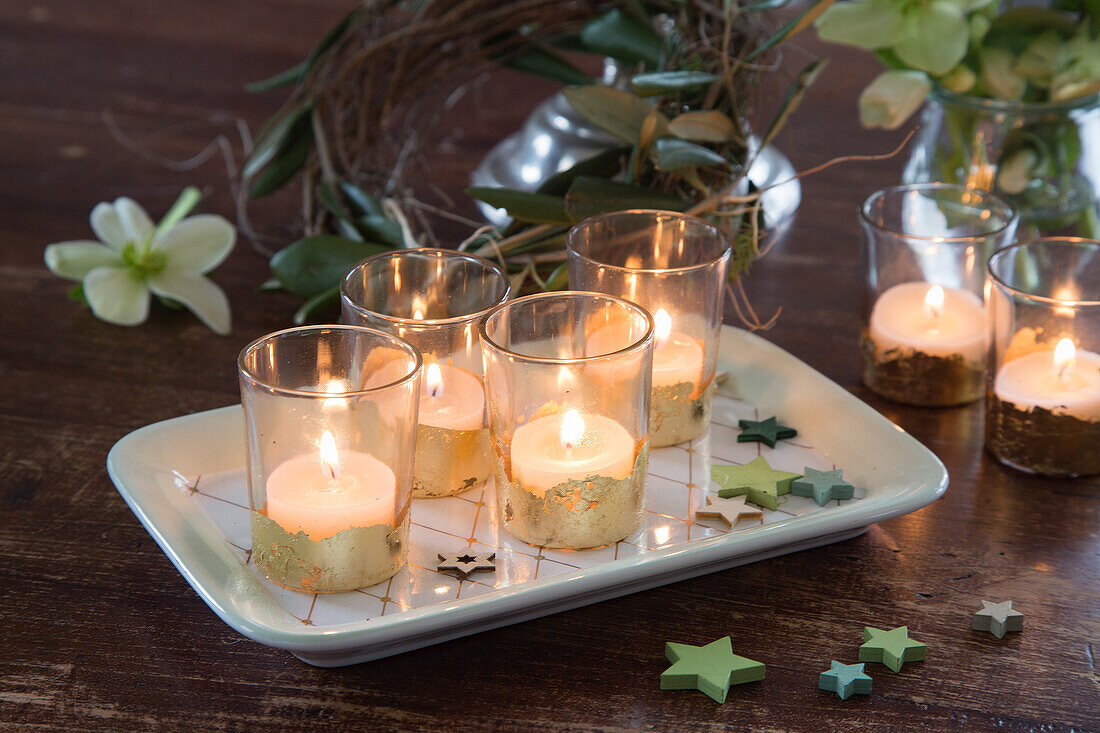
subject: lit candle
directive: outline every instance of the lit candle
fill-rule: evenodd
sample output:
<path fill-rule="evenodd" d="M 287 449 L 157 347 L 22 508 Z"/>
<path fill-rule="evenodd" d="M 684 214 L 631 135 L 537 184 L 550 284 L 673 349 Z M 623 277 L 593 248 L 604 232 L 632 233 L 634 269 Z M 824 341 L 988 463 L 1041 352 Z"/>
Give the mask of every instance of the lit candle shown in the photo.
<path fill-rule="evenodd" d="M 1090 421 L 1100 420 L 1100 355 L 1087 351 L 1078 351 L 1072 339 L 1062 337 L 1054 351 L 1033 352 L 1004 363 L 995 379 L 994 392 L 1000 400 L 1013 404 L 1017 409 L 1025 412 L 1037 407 L 1046 409 L 1059 415 L 1067 415 Z"/>
<path fill-rule="evenodd" d="M 695 339 L 686 334 L 672 330 L 672 320 L 666 310 L 661 307 L 654 316 L 654 328 L 653 387 L 671 386 L 686 382 L 696 385 L 701 378 L 704 364 L 704 351 L 702 345 Z"/>
<path fill-rule="evenodd" d="M 563 413 L 538 417 L 516 429 L 511 442 L 511 473 L 514 481 L 529 490 L 545 490 L 571 480 L 582 480 L 598 476 L 621 480 L 630 476 L 635 468 L 634 440 L 626 429 L 613 419 L 595 414 L 581 413 L 574 409 Z"/>
<path fill-rule="evenodd" d="M 967 362 L 984 362 L 986 348 L 986 315 L 981 299 L 969 291 L 918 282 L 898 284 L 885 291 L 875 303 L 870 320 L 869 335 L 879 353 L 899 349 L 919 352 L 932 356 L 948 358 L 961 355 Z"/>
<path fill-rule="evenodd" d="M 287 460 L 272 471 L 266 483 L 267 516 L 291 533 L 304 532 L 314 541 L 320 541 L 352 527 L 369 527 L 380 524 L 393 525 L 395 521 L 396 479 L 392 470 L 372 455 L 353 451 L 339 452 L 332 433 L 326 430 L 321 437 L 318 455 L 302 455 Z"/>
<path fill-rule="evenodd" d="M 449 365 L 442 365 L 433 362 L 427 366 L 422 384 L 419 414 L 419 424 L 453 430 L 476 430 L 484 427 L 484 408 L 485 402 L 483 386 L 480 379 L 466 370 Z"/>

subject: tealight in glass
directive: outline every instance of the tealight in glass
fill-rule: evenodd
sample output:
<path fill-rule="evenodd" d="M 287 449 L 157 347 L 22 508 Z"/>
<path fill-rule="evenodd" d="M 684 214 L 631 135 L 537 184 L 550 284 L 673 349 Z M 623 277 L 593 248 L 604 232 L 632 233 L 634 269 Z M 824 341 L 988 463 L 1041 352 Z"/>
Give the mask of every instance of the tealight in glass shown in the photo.
<path fill-rule="evenodd" d="M 481 326 L 499 525 L 525 543 L 542 547 L 580 549 L 603 546 L 625 538 L 637 530 L 643 517 L 648 453 L 648 416 L 653 335 L 651 317 L 639 306 L 607 295 L 566 291 L 528 296 L 503 304 L 491 312 Z"/>
<path fill-rule="evenodd" d="M 870 195 L 861 210 L 866 272 L 865 317 L 861 343 L 863 382 L 873 391 L 892 400 L 918 406 L 952 406 L 979 400 L 984 391 L 988 341 L 984 296 L 985 266 L 993 251 L 1012 240 L 1018 219 L 1010 206 L 988 192 L 947 184 L 932 183 L 892 187 Z"/>
<path fill-rule="evenodd" d="M 682 443 L 697 437 L 708 428 L 723 311 L 726 278 L 731 249 L 730 241 L 720 229 L 700 219 L 675 212 L 636 210 L 606 214 L 585 220 L 570 230 L 567 241 L 570 285 L 576 289 L 611 294 L 638 304 L 649 311 L 654 321 L 654 348 L 650 421 L 650 442 L 654 448 Z M 593 334 L 593 340 L 613 337 L 611 333 Z"/>
<path fill-rule="evenodd" d="M 412 346 L 387 334 L 364 328 L 345 326 L 317 326 L 280 331 L 260 338 L 241 351 L 238 367 L 245 418 L 253 561 L 271 580 L 287 588 L 310 592 L 346 591 L 384 581 L 402 568 L 406 557 L 417 404 L 420 385 L 420 355 Z"/>
<path fill-rule="evenodd" d="M 507 300 L 511 283 L 501 268 L 483 258 L 452 250 L 427 248 L 391 251 L 365 260 L 350 271 L 341 286 L 344 321 L 383 330 L 407 341 L 422 352 L 424 362 L 412 496 L 419 498 L 450 496 L 483 484 L 490 474 L 489 443 L 486 420 L 478 321 L 493 307 Z"/>
<path fill-rule="evenodd" d="M 1056 476 L 1074 476 L 1100 473 L 1100 242 L 1073 238 L 1050 238 L 1013 245 L 994 254 L 989 263 L 989 274 L 993 337 L 993 358 L 986 405 L 986 448 L 1002 462 L 1022 470 Z"/>

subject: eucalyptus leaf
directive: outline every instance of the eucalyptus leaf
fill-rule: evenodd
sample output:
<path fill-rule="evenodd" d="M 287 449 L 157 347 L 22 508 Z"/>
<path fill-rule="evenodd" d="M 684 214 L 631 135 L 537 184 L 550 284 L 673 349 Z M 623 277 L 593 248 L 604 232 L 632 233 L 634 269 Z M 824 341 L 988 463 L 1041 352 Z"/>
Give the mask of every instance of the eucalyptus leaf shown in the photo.
<path fill-rule="evenodd" d="M 567 224 L 571 222 L 566 212 L 565 202 L 561 197 L 538 193 L 533 193 L 504 188 L 482 187 L 475 186 L 466 189 L 467 194 L 496 208 L 503 208 L 514 218 L 532 222 Z"/>
<path fill-rule="evenodd" d="M 551 274 L 545 282 L 545 290 L 550 291 L 559 291 L 567 288 L 569 282 L 568 275 L 568 267 L 567 263 L 561 263 Z"/>
<path fill-rule="evenodd" d="M 693 111 L 682 114 L 674 118 L 669 122 L 668 131 L 679 138 L 691 141 L 720 143 L 740 140 L 736 125 L 728 116 L 717 110 Z"/>
<path fill-rule="evenodd" d="M 663 46 L 660 38 L 653 29 L 616 8 L 604 15 L 589 22 L 581 31 L 581 40 L 590 51 L 614 58 L 629 65 L 643 64 L 646 68 L 653 69 L 660 68 Z"/>
<path fill-rule="evenodd" d="M 288 138 L 288 145 L 257 175 L 253 179 L 249 191 L 249 197 L 254 199 L 263 197 L 279 189 L 298 173 L 303 167 L 313 149 L 314 142 L 310 123 L 308 118 L 295 127 Z"/>
<path fill-rule="evenodd" d="M 827 65 L 828 58 L 814 61 L 804 68 L 797 76 L 789 90 L 779 110 L 774 117 L 767 131 L 760 141 L 760 148 L 767 146 L 781 130 L 795 110 L 797 110 L 810 86 L 814 83 L 823 68 Z"/>
<path fill-rule="evenodd" d="M 333 306 L 339 301 L 339 284 L 335 287 L 329 288 L 315 295 L 307 300 L 295 313 L 293 317 L 293 322 L 297 325 L 302 325 L 308 321 L 313 315 Z"/>
<path fill-rule="evenodd" d="M 273 256 L 270 263 L 273 274 L 286 290 L 302 297 L 311 298 L 339 285 L 342 279 L 354 264 L 368 257 L 391 249 L 378 243 L 357 242 L 333 235 L 317 235 L 303 238 L 285 248 Z"/>
<path fill-rule="evenodd" d="M 283 290 L 283 285 L 280 279 L 272 277 L 267 280 L 259 286 L 258 290 L 262 292 Z"/>
<path fill-rule="evenodd" d="M 383 216 L 385 211 L 377 200 L 362 189 L 352 184 L 342 180 L 339 184 L 341 190 L 346 198 L 353 206 L 357 208 L 359 214 Z"/>
<path fill-rule="evenodd" d="M 785 24 L 776 32 L 755 49 L 744 57 L 743 61 L 747 62 L 755 59 L 774 46 L 799 33 L 811 24 L 829 8 L 835 0 L 814 0 L 800 14 Z"/>
<path fill-rule="evenodd" d="M 718 75 L 697 71 L 671 71 L 636 75 L 632 78 L 631 83 L 633 90 L 640 96 L 651 96 L 709 86 L 719 79 Z"/>
<path fill-rule="evenodd" d="M 578 222 L 591 216 L 607 212 L 641 208 L 650 209 L 684 211 L 690 203 L 678 197 L 662 194 L 647 187 L 592 177 L 580 176 L 574 180 L 566 196 L 566 207 L 573 222 Z"/>
<path fill-rule="evenodd" d="M 629 92 L 607 86 L 591 85 L 564 89 L 563 93 L 575 110 L 590 122 L 631 144 L 637 144 L 643 123 L 653 108 L 648 102 Z"/>
<path fill-rule="evenodd" d="M 301 104 L 293 107 L 272 120 L 265 131 L 256 142 L 251 153 L 242 170 L 242 176 L 248 178 L 254 175 L 292 144 L 291 136 L 301 132 L 301 121 L 312 112 L 312 104 Z"/>
<path fill-rule="evenodd" d="M 564 196 L 574 179 L 581 175 L 610 178 L 621 172 L 624 159 L 632 149 L 628 146 L 619 146 L 602 151 L 590 157 L 577 162 L 572 167 L 551 176 L 538 187 L 537 193 L 546 194 L 554 196 Z"/>
<path fill-rule="evenodd" d="M 321 182 L 317 187 L 316 196 L 321 205 L 340 221 L 350 223 L 351 219 L 348 211 L 334 189 L 326 182 Z"/>
<path fill-rule="evenodd" d="M 701 145 L 670 136 L 658 139 L 656 145 L 658 161 L 657 165 L 659 169 L 668 172 L 674 172 L 686 166 L 694 166 L 715 167 L 728 165 L 726 158 L 714 151 Z"/>
<path fill-rule="evenodd" d="M 560 55 L 542 47 L 534 47 L 529 51 L 509 58 L 503 65 L 509 68 L 539 76 L 570 85 L 580 85 L 593 84 L 595 81 L 591 75 L 586 74 Z"/>
<path fill-rule="evenodd" d="M 378 215 L 365 215 L 358 218 L 355 223 L 366 239 L 398 247 L 403 247 L 405 243 L 402 229 L 399 223 L 387 217 Z"/>

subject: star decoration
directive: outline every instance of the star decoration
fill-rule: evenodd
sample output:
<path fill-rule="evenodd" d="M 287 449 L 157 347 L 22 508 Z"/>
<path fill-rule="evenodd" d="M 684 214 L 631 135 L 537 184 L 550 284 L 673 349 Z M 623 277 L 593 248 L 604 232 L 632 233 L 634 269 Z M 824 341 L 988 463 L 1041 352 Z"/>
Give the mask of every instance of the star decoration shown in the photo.
<path fill-rule="evenodd" d="M 832 660 L 829 671 L 819 673 L 819 689 L 829 691 L 836 692 L 843 701 L 853 694 L 870 694 L 872 689 L 872 678 L 864 672 L 864 664 L 845 664 Z"/>
<path fill-rule="evenodd" d="M 452 571 L 461 579 L 466 579 L 470 574 L 480 571 L 495 571 L 495 553 L 484 553 L 474 552 L 467 550 L 447 554 L 439 553 L 438 557 L 440 561 L 436 569 L 441 572 Z"/>
<path fill-rule="evenodd" d="M 810 467 L 806 467 L 804 476 L 792 482 L 791 487 L 791 494 L 796 496 L 811 497 L 822 507 L 833 499 L 852 499 L 854 495 L 854 486 L 842 480 L 842 470 L 821 471 Z"/>
<path fill-rule="evenodd" d="M 762 421 L 740 420 L 738 424 L 742 431 L 737 437 L 737 442 L 760 442 L 766 444 L 769 448 L 774 448 L 778 440 L 792 438 L 798 434 L 796 430 L 778 422 L 777 418 L 773 416 Z"/>
<path fill-rule="evenodd" d="M 746 506 L 747 496 L 742 495 L 729 499 L 714 499 L 708 496 L 706 508 L 700 508 L 695 511 L 695 519 L 714 519 L 722 521 L 731 530 L 741 517 L 752 518 L 763 518 L 762 511 Z"/>
<path fill-rule="evenodd" d="M 731 685 L 764 679 L 765 668 L 764 664 L 732 653 L 731 638 L 727 636 L 703 646 L 698 646 L 668 642 L 665 649 L 666 658 L 674 664 L 661 674 L 661 690 L 697 689 L 720 703 L 724 702 Z"/>
<path fill-rule="evenodd" d="M 972 629 L 982 631 L 988 631 L 1000 639 L 1008 632 L 1022 631 L 1024 615 L 1012 609 L 1012 601 L 1005 601 L 996 604 L 982 599 L 982 609 L 973 615 Z"/>
<path fill-rule="evenodd" d="M 800 478 L 800 474 L 773 470 L 764 457 L 759 457 L 744 466 L 726 465 L 716 465 L 711 467 L 711 479 L 719 485 L 718 496 L 725 498 L 747 494 L 749 501 L 773 511 L 778 507 L 778 495 L 790 493 L 791 484 L 794 479 Z"/>
<path fill-rule="evenodd" d="M 865 643 L 859 648 L 859 660 L 865 662 L 880 662 L 895 672 L 900 672 L 903 663 L 926 660 L 927 645 L 908 638 L 908 630 L 905 625 L 888 631 L 871 627 L 865 627 L 864 634 Z"/>

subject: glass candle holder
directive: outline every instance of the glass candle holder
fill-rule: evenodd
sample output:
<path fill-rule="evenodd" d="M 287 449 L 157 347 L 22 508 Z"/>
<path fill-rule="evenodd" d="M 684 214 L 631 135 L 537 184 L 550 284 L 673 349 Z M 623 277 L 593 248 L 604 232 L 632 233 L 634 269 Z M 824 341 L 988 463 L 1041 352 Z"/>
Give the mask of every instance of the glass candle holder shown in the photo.
<path fill-rule="evenodd" d="M 651 317 L 641 308 L 622 299 L 594 293 L 564 292 L 527 296 L 496 307 L 482 323 L 481 329 L 487 389 L 499 525 L 523 542 L 542 547 L 580 549 L 608 545 L 632 534 L 640 525 L 644 509 L 648 448 L 648 419 L 653 333 Z M 615 337 L 598 334 L 611 327 Z"/>
<path fill-rule="evenodd" d="M 413 486 L 414 498 L 449 496 L 483 484 L 491 473 L 478 322 L 491 308 L 505 301 L 510 293 L 510 281 L 501 268 L 483 258 L 451 250 L 424 248 L 383 253 L 360 263 L 348 273 L 341 287 L 344 322 L 377 328 L 400 337 L 419 349 L 424 358 L 424 377 L 422 381 Z"/>
<path fill-rule="evenodd" d="M 403 566 L 406 556 L 417 405 L 419 397 L 421 358 L 411 345 L 379 331 L 349 326 L 316 326 L 280 331 L 255 340 L 240 353 L 238 365 L 246 428 L 253 561 L 272 581 L 291 589 L 312 592 L 337 592 L 372 585 L 390 577 Z"/>
<path fill-rule="evenodd" d="M 986 448 L 1002 462 L 1025 471 L 1058 476 L 1100 474 L 1100 242 L 1073 238 L 1050 238 L 1013 245 L 994 254 L 988 263 L 993 334 L 992 367 L 986 405 Z"/>
<path fill-rule="evenodd" d="M 984 287 L 986 262 L 994 250 L 1012 240 L 1018 220 L 1012 208 L 992 194 L 955 185 L 932 183 L 891 187 L 872 194 L 861 207 L 866 273 L 864 324 L 861 342 L 863 382 L 873 391 L 892 400 L 918 406 L 952 406 L 980 399 L 984 392 L 988 342 Z"/>
<path fill-rule="evenodd" d="M 730 241 L 720 229 L 700 219 L 673 212 L 636 210 L 611 213 L 587 219 L 573 228 L 567 238 L 569 277 L 572 288 L 615 295 L 640 305 L 652 314 L 655 330 L 650 421 L 650 443 L 655 448 L 686 442 L 700 435 L 708 428 L 724 300 L 724 288 L 731 250 Z M 593 338 L 613 338 L 613 334 L 594 334 Z"/>

